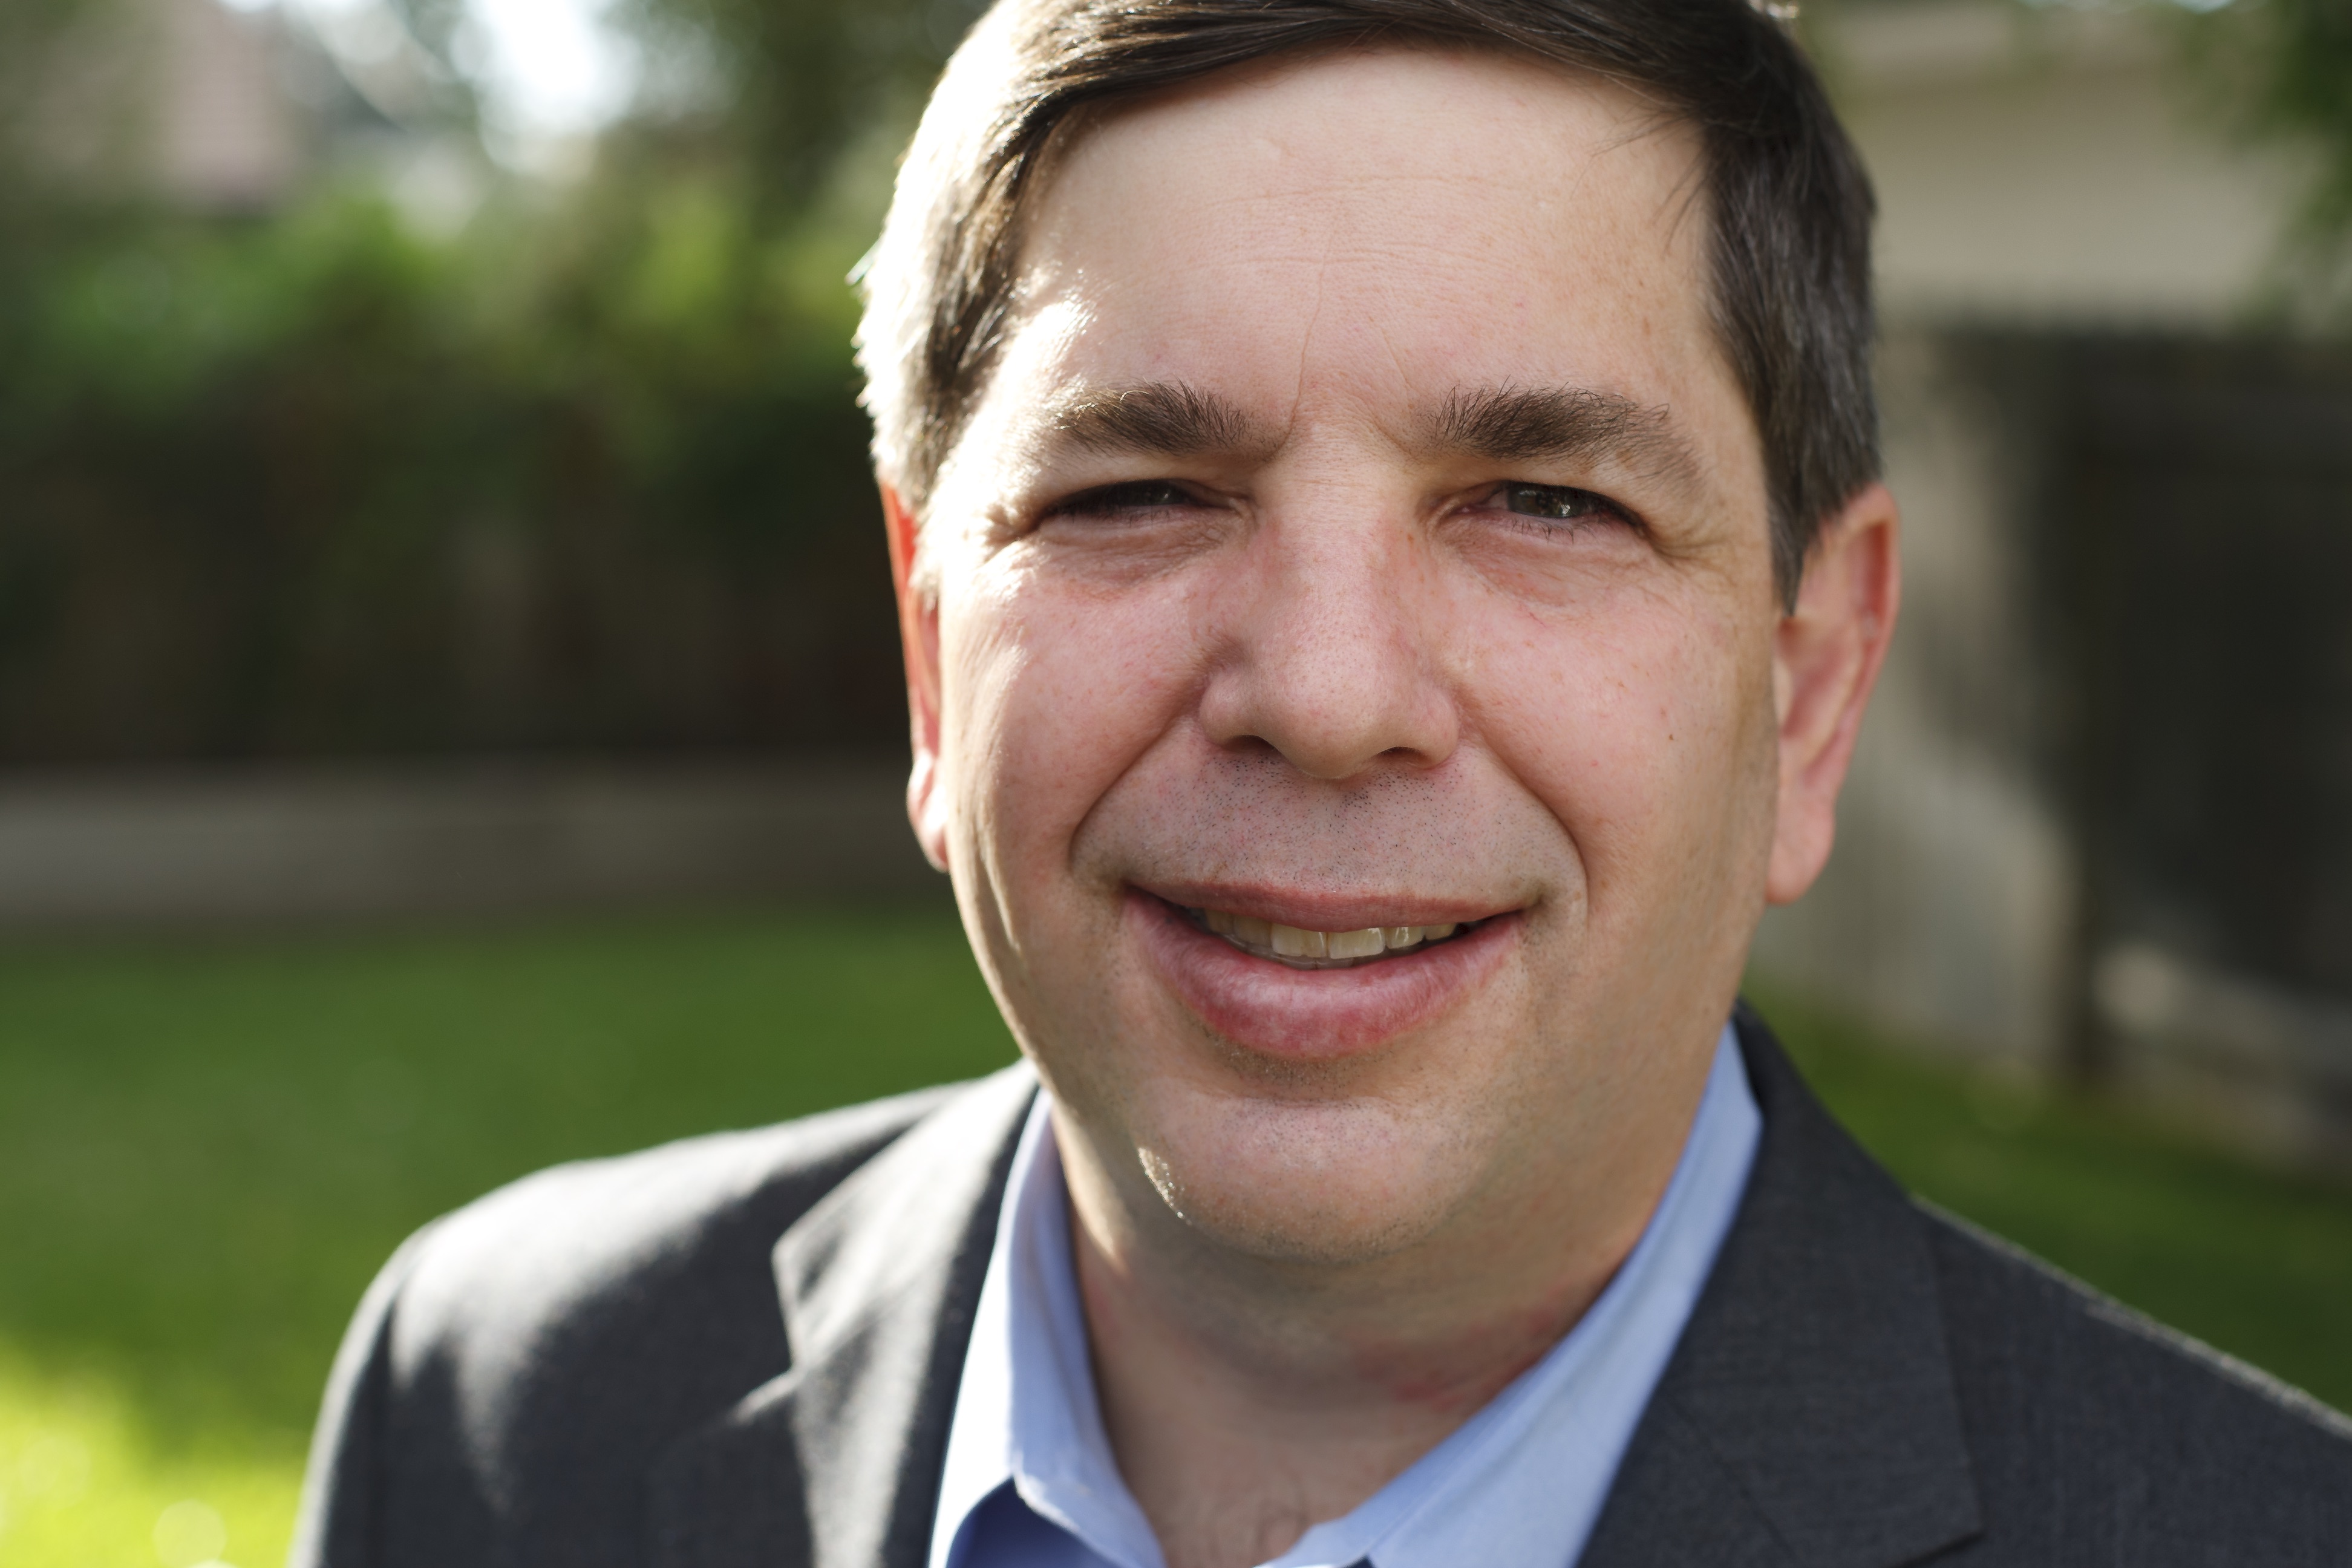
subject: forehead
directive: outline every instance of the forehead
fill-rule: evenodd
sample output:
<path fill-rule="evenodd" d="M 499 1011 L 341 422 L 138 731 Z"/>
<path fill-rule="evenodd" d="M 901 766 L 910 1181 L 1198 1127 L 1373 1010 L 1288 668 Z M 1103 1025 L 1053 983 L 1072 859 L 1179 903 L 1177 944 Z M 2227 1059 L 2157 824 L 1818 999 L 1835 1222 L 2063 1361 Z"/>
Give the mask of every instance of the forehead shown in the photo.
<path fill-rule="evenodd" d="M 1672 411 L 1685 426 L 1748 421 L 1710 323 L 1702 153 L 1694 132 L 1629 92 L 1551 65 L 1487 54 L 1401 47 L 1274 61 L 1119 109 L 1072 129 L 1044 186 L 1032 195 L 1015 329 L 988 400 L 1003 420 L 1061 384 L 1173 382 L 1205 389 L 1285 426 L 1328 417 L 1381 419 L 1407 405 L 1430 406 L 1463 386 L 1592 388 Z"/>

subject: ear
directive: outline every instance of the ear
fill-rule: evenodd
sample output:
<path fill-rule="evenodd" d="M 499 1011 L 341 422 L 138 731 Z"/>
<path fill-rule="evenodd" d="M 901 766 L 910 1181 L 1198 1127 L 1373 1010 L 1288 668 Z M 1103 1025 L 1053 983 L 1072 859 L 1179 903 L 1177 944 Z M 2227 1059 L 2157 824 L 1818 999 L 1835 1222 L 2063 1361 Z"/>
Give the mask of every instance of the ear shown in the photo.
<path fill-rule="evenodd" d="M 936 599 L 924 594 L 914 580 L 918 524 L 894 488 L 885 482 L 880 487 L 907 678 L 911 735 L 912 762 L 907 800 L 909 818 L 925 856 L 939 870 L 947 870 L 947 797 L 940 776 L 940 686 L 939 679 L 939 628 Z"/>
<path fill-rule="evenodd" d="M 1893 497 L 1882 483 L 1862 489 L 1826 526 L 1807 561 L 1795 610 L 1782 617 L 1775 634 L 1774 679 L 1779 730 L 1779 800 L 1766 893 L 1769 903 L 1786 903 L 1801 896 L 1819 876 L 1833 844 L 1835 802 L 1846 773 L 1863 716 L 1889 644 L 1900 601 L 1899 513 Z"/>

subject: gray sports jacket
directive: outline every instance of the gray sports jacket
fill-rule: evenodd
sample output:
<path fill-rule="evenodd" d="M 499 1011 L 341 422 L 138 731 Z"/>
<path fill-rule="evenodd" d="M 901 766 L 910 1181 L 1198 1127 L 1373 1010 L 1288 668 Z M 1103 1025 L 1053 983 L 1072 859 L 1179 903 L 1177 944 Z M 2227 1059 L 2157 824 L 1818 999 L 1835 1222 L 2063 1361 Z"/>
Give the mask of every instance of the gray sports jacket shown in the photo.
<path fill-rule="evenodd" d="M 1013 1143 L 1036 1084 L 1019 1066 L 975 1084 L 538 1173 L 431 1225 L 400 1249 L 361 1306 L 327 1392 L 293 1563 L 297 1568 L 920 1568 L 926 1556 L 952 1400 Z M 1581 1568 L 1678 1564 L 1895 1568 L 1897 1564 L 2338 1567 L 2352 1564 L 2352 1423 L 2160 1329 L 1910 1199 L 1822 1111 L 1759 1019 L 1742 1011 L 1738 1031 L 1766 1128 L 1748 1194 L 1706 1290 L 1630 1447 Z"/>

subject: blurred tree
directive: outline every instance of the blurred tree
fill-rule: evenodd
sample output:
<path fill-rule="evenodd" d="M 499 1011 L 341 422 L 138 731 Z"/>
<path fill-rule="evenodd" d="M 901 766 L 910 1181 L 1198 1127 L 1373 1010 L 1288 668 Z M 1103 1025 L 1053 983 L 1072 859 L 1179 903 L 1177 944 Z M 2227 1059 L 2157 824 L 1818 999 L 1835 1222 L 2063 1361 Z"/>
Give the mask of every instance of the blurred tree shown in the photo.
<path fill-rule="evenodd" d="M 0 761 L 266 756 L 516 748 L 887 746 L 904 734 L 887 582 L 845 345 L 853 307 L 840 278 L 856 243 L 817 227 L 759 229 L 728 177 L 672 174 L 661 184 L 603 178 L 545 204 L 505 203 L 455 240 L 424 237 L 379 195 L 331 191 L 263 223 L 130 218 L 57 252 L 25 279 L 16 354 L 0 365 Z"/>
<path fill-rule="evenodd" d="M 748 159 L 767 198 L 792 208 L 814 199 L 867 137 L 903 138 L 944 60 L 984 6 L 984 0 L 628 0 L 614 15 L 642 39 L 649 54 L 654 112 L 668 108 L 676 123 L 712 133 Z"/>
<path fill-rule="evenodd" d="M 2314 308 L 2327 313 L 2352 312 L 2352 0 L 2222 0 L 2192 7 L 2183 20 L 2185 52 L 2189 68 L 2217 99 L 2225 116 L 2248 136 L 2305 148 L 2315 159 L 2305 201 L 2286 237 L 2284 305 Z"/>
<path fill-rule="evenodd" d="M 639 113 L 606 134 L 585 177 L 551 184 L 496 174 L 473 218 L 453 233 L 418 225 L 365 158 L 276 213 L 209 215 L 0 171 L 0 763 L 531 749 L 881 747 L 904 743 L 895 632 L 847 343 L 856 305 L 844 276 L 870 239 L 887 185 L 889 142 L 963 25 L 950 14 L 795 1 L 701 11 L 680 0 L 644 0 L 635 21 L 658 46 L 655 88 Z M 449 73 L 458 11 L 440 0 L 402 0 L 403 25 Z M 48 5 L 62 40 L 81 6 L 131 0 L 9 0 L 0 44 Z M 446 93 L 431 99 L 436 136 L 472 128 Z"/>

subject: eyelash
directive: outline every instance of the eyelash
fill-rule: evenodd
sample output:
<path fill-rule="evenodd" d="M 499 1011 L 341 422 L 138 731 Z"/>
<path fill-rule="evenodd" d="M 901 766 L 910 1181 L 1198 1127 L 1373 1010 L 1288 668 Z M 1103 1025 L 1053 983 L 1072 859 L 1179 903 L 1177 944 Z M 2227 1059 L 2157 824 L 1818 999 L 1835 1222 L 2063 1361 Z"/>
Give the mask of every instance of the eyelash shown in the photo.
<path fill-rule="evenodd" d="M 1519 521 L 1532 532 L 1551 534 L 1599 521 L 1617 521 L 1639 532 L 1646 531 L 1640 519 L 1607 497 L 1579 488 L 1509 480 L 1495 488 L 1489 505 Z M 1174 481 L 1150 479 L 1123 481 L 1085 490 L 1053 504 L 1041 515 L 1045 518 L 1080 516 L 1124 518 L 1168 508 L 1197 504 L 1195 498 Z M 1557 513 L 1528 509 L 1547 503 L 1574 509 Z"/>
<path fill-rule="evenodd" d="M 1171 507 L 1194 504 L 1194 498 L 1171 480 L 1135 480 L 1119 482 L 1086 490 L 1054 503 L 1041 515 L 1045 517 L 1078 516 L 1117 517 L 1127 516 Z"/>
<path fill-rule="evenodd" d="M 1576 488 L 1515 481 L 1497 486 L 1492 502 L 1509 516 L 1523 520 L 1531 531 L 1549 533 L 1573 529 L 1597 521 L 1621 523 L 1638 532 L 1645 531 L 1643 523 L 1629 510 L 1601 494 Z M 1578 510 L 1562 515 L 1526 510 L 1510 503 L 1514 495 L 1531 496 L 1540 500 L 1557 500 Z"/>

